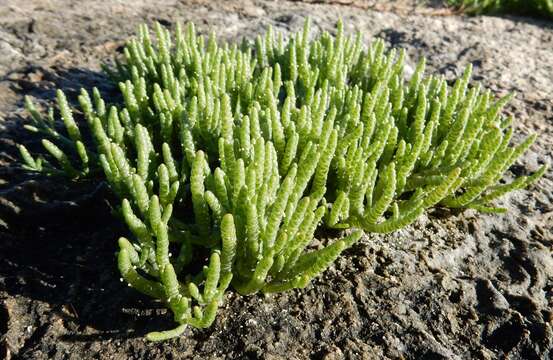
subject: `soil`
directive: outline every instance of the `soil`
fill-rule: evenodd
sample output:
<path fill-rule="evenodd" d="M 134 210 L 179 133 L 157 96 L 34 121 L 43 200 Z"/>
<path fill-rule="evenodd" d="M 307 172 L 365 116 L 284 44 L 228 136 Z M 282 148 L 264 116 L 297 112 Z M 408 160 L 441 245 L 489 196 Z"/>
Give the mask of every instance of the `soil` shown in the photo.
<path fill-rule="evenodd" d="M 553 23 L 525 18 L 465 17 L 434 7 L 412 5 L 413 1 L 260 1 L 94 0 L 85 2 L 66 0 L 0 0 L 0 245 L 0 356 L 9 359 L 348 359 L 550 359 L 553 353 L 553 172 L 528 189 L 507 195 L 498 204 L 509 208 L 507 214 L 489 215 L 468 211 L 454 214 L 443 210 L 431 211 L 411 226 L 387 236 L 367 236 L 305 289 L 268 296 L 259 295 L 244 297 L 230 291 L 213 327 L 203 330 L 189 329 L 179 338 L 160 343 L 146 343 L 142 336 L 149 331 L 171 328 L 174 324 L 164 308 L 120 283 L 115 260 L 116 240 L 126 229 L 110 215 L 110 190 L 94 182 L 76 183 L 29 174 L 19 169 L 15 143 L 23 143 L 35 150 L 39 142 L 21 128 L 29 116 L 21 109 L 24 94 L 44 105 L 52 104 L 55 88 L 62 88 L 73 102 L 79 89 L 97 86 L 110 99 L 117 93 L 100 70 L 100 64 L 115 55 L 140 23 L 158 21 L 167 26 L 192 20 L 203 33 L 213 28 L 221 39 L 234 40 L 259 34 L 270 25 L 285 33 L 301 28 L 304 17 L 312 16 L 313 35 L 323 29 L 333 29 L 338 17 L 343 17 L 347 32 L 359 28 L 368 40 L 380 36 L 392 46 L 407 49 L 411 68 L 422 55 L 428 59 L 429 70 L 453 79 L 469 63 L 474 64 L 474 78 L 501 96 L 513 90 L 518 94 L 506 111 L 516 116 L 515 141 L 532 132 L 540 134 L 536 143 L 506 175 L 507 179 L 536 170 L 542 163 L 552 164 L 553 136 Z"/>

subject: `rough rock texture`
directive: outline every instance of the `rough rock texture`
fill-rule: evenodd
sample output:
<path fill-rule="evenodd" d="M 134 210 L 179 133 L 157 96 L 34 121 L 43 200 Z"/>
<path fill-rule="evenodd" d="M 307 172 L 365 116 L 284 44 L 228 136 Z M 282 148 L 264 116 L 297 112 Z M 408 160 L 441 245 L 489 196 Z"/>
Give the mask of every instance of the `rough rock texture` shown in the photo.
<path fill-rule="evenodd" d="M 348 251 L 331 269 L 304 290 L 269 296 L 241 297 L 230 291 L 213 327 L 205 330 L 188 329 L 183 337 L 162 343 L 147 343 L 141 338 L 146 332 L 174 326 L 162 307 L 120 284 L 114 256 L 117 237 L 126 230 L 110 216 L 110 189 L 28 175 L 16 167 L 15 141 L 37 149 L 37 140 L 25 134 L 20 125 L 28 119 L 21 106 L 25 93 L 45 104 L 51 103 L 55 88 L 62 88 L 73 101 L 79 88 L 97 86 L 109 97 L 115 89 L 99 71 L 99 63 L 118 51 L 139 23 L 157 20 L 170 27 L 178 21 L 194 21 L 203 32 L 214 28 L 222 40 L 254 36 L 271 24 L 284 33 L 301 28 L 304 16 L 312 16 L 314 32 L 333 28 L 338 16 L 343 16 L 348 32 L 358 27 L 367 37 L 380 36 L 393 46 L 407 48 L 411 67 L 421 55 L 427 57 L 431 70 L 453 78 L 469 61 L 474 64 L 475 78 L 501 95 L 514 90 L 518 94 L 508 110 L 517 117 L 515 141 L 531 131 L 539 133 L 538 141 L 517 165 L 512 167 L 507 177 L 537 169 L 540 163 L 552 163 L 553 131 L 553 25 L 523 18 L 467 17 L 449 16 L 428 8 L 413 11 L 409 1 L 397 1 L 387 8 L 396 12 L 376 12 L 368 9 L 372 2 L 354 1 L 347 5 L 275 1 L 254 1 L 98 0 L 83 2 L 67 0 L 0 0 L 0 251 L 0 357 L 26 359 L 171 359 L 175 358 L 214 359 L 256 358 L 273 359 L 365 359 L 380 358 L 403 359 L 549 359 L 553 354 L 553 175 L 551 171 L 532 188 L 509 195 L 500 202 L 510 210 L 504 215 L 484 215 L 469 211 L 457 214 L 437 209 L 407 228 L 387 236 L 370 236 Z"/>

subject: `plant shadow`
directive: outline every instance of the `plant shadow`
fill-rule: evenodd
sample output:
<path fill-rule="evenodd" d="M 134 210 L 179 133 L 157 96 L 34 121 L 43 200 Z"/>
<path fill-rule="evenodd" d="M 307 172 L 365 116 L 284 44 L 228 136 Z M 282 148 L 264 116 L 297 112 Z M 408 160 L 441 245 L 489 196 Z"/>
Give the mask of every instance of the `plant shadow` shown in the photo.
<path fill-rule="evenodd" d="M 45 302 L 54 315 L 63 318 L 67 334 L 61 336 L 62 341 L 87 341 L 114 338 L 139 337 L 150 331 L 164 327 L 167 321 L 159 304 L 137 293 L 120 282 L 116 258 L 117 238 L 128 233 L 122 222 L 112 216 L 112 207 L 118 202 L 105 182 L 97 178 L 76 181 L 27 172 L 21 168 L 16 144 L 23 144 L 33 151 L 41 151 L 40 137 L 23 129 L 22 123 L 27 122 L 27 115 L 16 114 L 4 119 L 0 133 L 0 291 L 9 297 L 29 299 L 37 305 Z M 114 85 L 101 73 L 83 69 L 59 69 L 51 70 L 28 68 L 18 80 L 8 76 L 0 80 L 9 82 L 10 87 L 19 95 L 18 107 L 23 108 L 23 95 L 29 95 L 40 104 L 52 104 L 57 87 L 62 89 L 74 106 L 81 87 L 89 90 L 97 86 L 108 103 L 120 102 Z M 73 335 L 85 332 L 92 335 Z"/>

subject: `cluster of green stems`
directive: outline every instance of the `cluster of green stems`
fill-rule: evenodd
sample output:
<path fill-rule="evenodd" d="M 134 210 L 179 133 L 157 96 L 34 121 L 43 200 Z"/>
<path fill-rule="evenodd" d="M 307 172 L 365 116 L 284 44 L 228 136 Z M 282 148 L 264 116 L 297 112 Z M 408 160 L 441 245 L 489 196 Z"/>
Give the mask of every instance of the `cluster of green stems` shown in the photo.
<path fill-rule="evenodd" d="M 405 52 L 388 51 L 379 39 L 364 49 L 361 35 L 346 36 L 339 21 L 335 37 L 326 32 L 311 41 L 308 20 L 303 30 L 284 41 L 282 34 L 275 35 L 272 29 L 252 43 L 244 40 L 241 45 L 218 44 L 213 33 L 207 38 L 197 35 L 192 23 L 184 30 L 177 26 L 175 37 L 157 23 L 155 29 L 157 41 L 153 42 L 146 26 L 126 45 L 123 61 L 105 70 L 119 85 L 124 104 L 106 104 L 96 89 L 89 95 L 84 89 L 78 98 L 83 121 L 77 122 L 64 94 L 58 90 L 57 102 L 63 126 L 59 126 L 53 110 L 44 118 L 29 100 L 25 101 L 33 122 L 25 128 L 42 135 L 46 155 L 32 156 L 22 144 L 19 149 L 27 169 L 54 175 L 64 174 L 76 179 L 92 176 L 108 183 L 121 202 L 117 212 L 130 229 L 130 236 L 119 238 L 118 264 L 123 279 L 135 289 L 168 305 L 178 326 L 172 330 L 147 334 L 149 340 L 161 340 L 182 334 L 187 324 L 200 329 L 211 325 L 230 285 L 241 294 L 277 292 L 304 287 L 365 233 L 388 233 L 406 226 L 430 207 L 471 208 L 488 212 L 502 212 L 490 203 L 504 193 L 525 187 L 545 173 L 545 166 L 508 184 L 499 184 L 503 174 L 534 141 L 535 135 L 512 147 L 511 118 L 500 113 L 508 98 L 496 100 L 489 90 L 469 85 L 471 66 L 450 86 L 442 76 L 425 76 L 422 60 L 409 80 L 403 75 Z M 343 229 L 343 236 L 315 248 L 312 241 L 318 229 Z"/>

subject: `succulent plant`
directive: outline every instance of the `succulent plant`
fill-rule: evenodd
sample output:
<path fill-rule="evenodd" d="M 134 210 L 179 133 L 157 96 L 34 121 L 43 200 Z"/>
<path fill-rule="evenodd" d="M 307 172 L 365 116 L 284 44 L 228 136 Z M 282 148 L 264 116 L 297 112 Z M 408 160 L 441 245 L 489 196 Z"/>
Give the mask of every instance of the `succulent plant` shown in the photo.
<path fill-rule="evenodd" d="M 535 135 L 512 147 L 511 119 L 500 112 L 510 97 L 496 99 L 489 90 L 469 85 L 471 66 L 450 86 L 442 76 L 424 76 L 425 61 L 420 61 L 413 75 L 405 81 L 403 51 L 386 50 L 384 42 L 378 39 L 365 49 L 360 34 L 345 37 L 341 21 L 334 37 L 326 32 L 310 41 L 308 20 L 304 29 L 286 40 L 271 29 L 252 43 L 218 44 L 213 33 L 207 38 L 197 35 L 192 23 L 184 31 L 178 26 L 174 37 L 157 23 L 155 43 L 145 25 L 125 47 L 124 60 L 105 70 L 118 84 L 124 103 L 107 105 L 95 88 L 91 96 L 83 89 L 78 99 L 84 120 L 77 122 L 63 92 L 57 91 L 57 102 L 63 126 L 59 126 L 53 110 L 44 118 L 28 98 L 26 104 L 33 123 L 26 128 L 42 135 L 45 154 L 33 157 L 22 144 L 19 148 L 26 168 L 52 175 L 64 174 L 75 179 L 90 177 L 107 182 L 121 202 L 118 212 L 131 233 L 119 239 L 118 263 L 123 280 L 135 289 L 168 305 L 178 326 L 172 330 L 147 334 L 149 340 L 160 340 L 179 335 L 189 325 L 200 328 L 210 326 L 229 286 L 242 294 L 303 288 L 366 232 L 386 233 L 409 225 L 426 209 L 436 206 L 500 212 L 491 201 L 508 192 L 525 187 L 545 173 L 545 166 L 530 176 L 521 176 L 509 184 L 498 184 L 504 173 L 534 141 Z M 311 246 L 316 229 L 343 229 L 343 237 L 315 248 Z"/>

